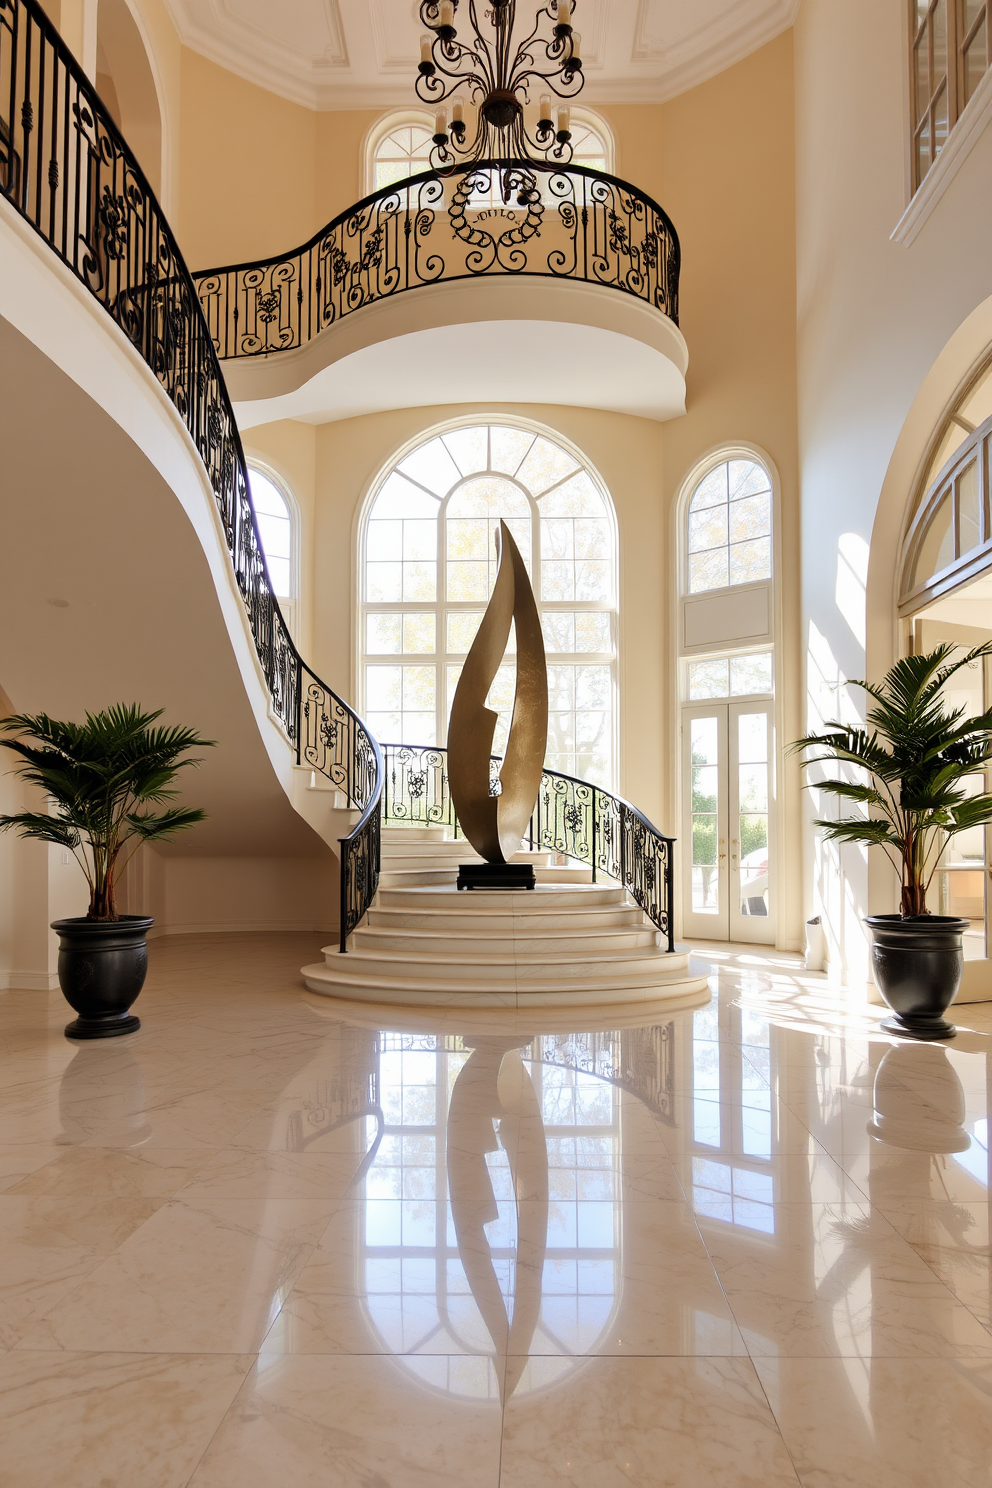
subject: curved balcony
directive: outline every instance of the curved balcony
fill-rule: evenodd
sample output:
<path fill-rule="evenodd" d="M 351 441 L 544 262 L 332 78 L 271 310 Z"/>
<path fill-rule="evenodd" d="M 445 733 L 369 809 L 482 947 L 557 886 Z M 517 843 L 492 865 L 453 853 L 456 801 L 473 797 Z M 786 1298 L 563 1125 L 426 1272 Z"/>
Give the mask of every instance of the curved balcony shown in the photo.
<path fill-rule="evenodd" d="M 430 171 L 380 190 L 348 209 L 302 247 L 281 257 L 197 273 L 194 283 L 243 426 L 280 417 L 343 418 L 388 407 L 485 400 L 570 403 L 666 419 L 684 411 L 686 347 L 678 327 L 679 241 L 674 227 L 660 205 L 628 182 L 578 166 L 552 170 L 518 163 L 539 180 L 535 199 L 521 205 L 492 205 L 495 165 L 462 166 L 442 178 Z M 552 358 L 520 358 L 521 332 L 548 326 Z M 480 355 L 480 326 L 485 326 L 485 356 Z"/>

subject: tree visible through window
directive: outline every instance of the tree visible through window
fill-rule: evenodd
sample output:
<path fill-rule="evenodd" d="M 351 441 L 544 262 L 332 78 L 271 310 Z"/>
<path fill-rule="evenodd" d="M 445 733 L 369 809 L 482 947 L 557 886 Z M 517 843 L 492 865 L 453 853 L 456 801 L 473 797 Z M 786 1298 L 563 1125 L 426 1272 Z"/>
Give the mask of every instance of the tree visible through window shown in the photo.
<path fill-rule="evenodd" d="M 548 766 L 605 784 L 613 783 L 613 718 L 615 683 L 615 544 L 612 505 L 594 477 L 575 455 L 548 436 L 501 424 L 481 424 L 434 435 L 401 460 L 381 484 L 367 515 L 363 548 L 363 714 L 380 741 L 427 745 L 444 742 L 454 688 L 491 593 L 497 567 L 494 539 L 500 518 L 508 522 L 531 577 L 542 618 L 549 671 L 550 708 Z M 494 748 L 500 753 L 507 733 L 515 676 L 512 646 L 490 692 L 489 705 L 500 713 Z"/>
<path fill-rule="evenodd" d="M 771 542 L 771 490 L 769 477 L 763 466 L 753 460 L 733 459 L 721 463 L 699 482 L 690 498 L 688 518 L 688 585 L 690 594 L 768 579 L 772 571 Z"/>

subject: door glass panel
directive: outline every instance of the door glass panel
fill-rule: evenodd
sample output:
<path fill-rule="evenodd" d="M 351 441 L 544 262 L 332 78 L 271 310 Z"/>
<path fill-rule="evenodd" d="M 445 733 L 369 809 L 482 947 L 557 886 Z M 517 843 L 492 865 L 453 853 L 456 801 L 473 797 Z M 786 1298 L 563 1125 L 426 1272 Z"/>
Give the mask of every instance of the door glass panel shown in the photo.
<path fill-rule="evenodd" d="M 690 725 L 692 838 L 692 912 L 717 915 L 720 911 L 718 861 L 719 734 L 717 717 L 692 718 Z"/>
<path fill-rule="evenodd" d="M 985 911 L 986 861 L 985 828 L 978 827 L 962 832 L 951 839 L 943 853 L 929 896 L 928 906 L 933 913 L 963 917 L 971 922 L 963 937 L 964 959 L 983 959 L 986 955 Z M 985 689 L 982 663 L 975 661 L 954 674 L 943 691 L 943 701 L 948 710 L 962 709 L 967 717 L 979 716 L 984 710 Z M 984 774 L 975 774 L 962 783 L 967 795 L 982 795 L 986 788 Z M 959 660 L 963 648 L 956 647 L 951 660 Z"/>
<path fill-rule="evenodd" d="M 768 786 L 769 782 L 767 713 L 741 713 L 738 719 L 738 798 L 740 811 L 737 834 L 740 854 L 740 895 L 742 915 L 768 917 Z"/>

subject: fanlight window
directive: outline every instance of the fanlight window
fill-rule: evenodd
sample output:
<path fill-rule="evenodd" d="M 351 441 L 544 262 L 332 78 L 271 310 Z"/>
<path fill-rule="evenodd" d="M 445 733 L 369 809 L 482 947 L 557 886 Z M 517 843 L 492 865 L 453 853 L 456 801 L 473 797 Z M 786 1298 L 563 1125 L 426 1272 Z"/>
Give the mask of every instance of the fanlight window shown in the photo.
<path fill-rule="evenodd" d="M 381 137 L 375 147 L 373 156 L 372 189 L 378 190 L 430 169 L 430 158 L 432 129 L 428 122 L 403 123 Z"/>
<path fill-rule="evenodd" d="M 292 524 L 290 511 L 285 498 L 271 479 L 258 470 L 249 469 L 251 496 L 256 515 L 261 543 L 275 594 L 280 598 L 292 597 Z"/>
<path fill-rule="evenodd" d="M 688 516 L 688 592 L 696 593 L 769 579 L 772 572 L 771 523 L 771 484 L 767 471 L 755 460 L 733 459 L 721 463 L 699 482 L 690 498 Z"/>
<path fill-rule="evenodd" d="M 938 590 L 942 592 L 974 574 L 975 564 L 987 566 L 992 528 L 990 523 L 987 469 L 992 441 L 992 418 L 988 418 L 969 436 L 962 438 L 920 505 L 908 536 L 902 609 L 906 612 L 918 606 L 921 595 Z M 952 431 L 958 427 L 952 420 Z"/>
<path fill-rule="evenodd" d="M 369 163 L 370 189 L 376 191 L 430 169 L 433 127 L 429 119 L 421 120 L 400 115 L 394 128 L 380 135 L 374 142 Z M 612 142 L 605 125 L 575 115 L 573 111 L 570 127 L 572 137 L 573 163 L 597 171 L 610 172 L 614 169 Z M 488 188 L 474 192 L 470 202 L 473 209 L 502 208 L 504 202 L 494 181 Z M 515 203 L 511 201 L 508 209 L 514 211 Z"/>
<path fill-rule="evenodd" d="M 429 439 L 402 459 L 383 481 L 368 510 L 363 542 L 362 673 L 364 716 L 381 742 L 427 745 L 444 742 L 454 688 L 490 596 L 497 568 L 494 540 L 500 518 L 507 522 L 530 573 L 542 618 L 549 673 L 550 713 L 547 763 L 553 768 L 605 784 L 612 784 L 616 647 L 616 553 L 612 504 L 593 475 L 572 452 L 544 434 L 498 423 L 457 428 Z M 506 659 L 490 691 L 489 705 L 501 714 L 493 748 L 500 753 L 506 738 L 514 685 L 513 634 Z"/>

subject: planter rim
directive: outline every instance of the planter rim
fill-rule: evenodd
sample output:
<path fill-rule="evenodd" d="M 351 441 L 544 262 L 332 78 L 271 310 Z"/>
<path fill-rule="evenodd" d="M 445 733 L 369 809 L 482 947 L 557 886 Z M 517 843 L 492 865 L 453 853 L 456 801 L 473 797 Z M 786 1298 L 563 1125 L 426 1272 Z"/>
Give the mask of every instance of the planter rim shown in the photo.
<path fill-rule="evenodd" d="M 66 931 L 89 933 L 105 933 L 118 932 L 123 929 L 131 930 L 148 929 L 154 922 L 154 916 L 122 915 L 115 921 L 102 921 L 92 920 L 85 916 L 64 918 L 51 922 L 51 928 L 57 932 Z"/>
<path fill-rule="evenodd" d="M 877 914 L 863 917 L 863 922 L 871 928 L 876 928 L 887 930 L 903 930 L 910 934 L 929 931 L 952 932 L 963 932 L 969 928 L 971 923 L 968 919 L 956 916 L 933 915 L 904 917 L 898 914 Z"/>

